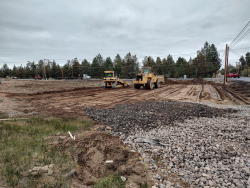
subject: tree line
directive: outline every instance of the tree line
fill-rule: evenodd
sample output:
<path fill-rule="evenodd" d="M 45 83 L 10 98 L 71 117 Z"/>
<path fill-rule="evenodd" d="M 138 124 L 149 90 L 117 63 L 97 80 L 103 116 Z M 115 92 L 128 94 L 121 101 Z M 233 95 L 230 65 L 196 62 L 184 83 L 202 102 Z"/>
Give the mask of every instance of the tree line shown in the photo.
<path fill-rule="evenodd" d="M 91 78 L 102 78 L 104 75 L 104 71 L 111 70 L 116 71 L 118 75 L 122 78 L 135 78 L 135 75 L 141 71 L 140 68 L 138 58 L 130 53 L 128 53 L 123 59 L 118 53 L 113 60 L 109 56 L 105 59 L 99 54 L 90 62 L 85 59 L 81 62 L 76 58 L 69 60 L 62 67 L 55 61 L 45 61 L 41 60 L 37 63 L 33 62 L 29 62 L 24 66 L 19 66 L 17 67 L 14 65 L 13 69 L 10 69 L 6 63 L 0 70 L 0 76 L 3 77 L 34 78 L 36 74 L 42 76 L 46 71 L 46 77 L 48 78 L 65 77 L 77 77 L 80 75 L 82 78 L 82 74 L 87 74 L 91 76 Z M 144 66 L 151 66 L 154 73 L 160 75 L 165 75 L 165 77 L 173 77 L 178 78 L 187 75 L 187 77 L 196 77 L 196 75 L 200 77 L 210 77 L 220 69 L 221 65 L 221 59 L 219 58 L 219 54 L 214 44 L 209 45 L 207 41 L 201 50 L 197 51 L 197 55 L 194 59 L 191 58 L 187 61 L 184 57 L 179 57 L 176 62 L 170 54 L 165 58 L 158 57 L 155 59 L 150 56 L 145 56 L 141 63 Z"/>

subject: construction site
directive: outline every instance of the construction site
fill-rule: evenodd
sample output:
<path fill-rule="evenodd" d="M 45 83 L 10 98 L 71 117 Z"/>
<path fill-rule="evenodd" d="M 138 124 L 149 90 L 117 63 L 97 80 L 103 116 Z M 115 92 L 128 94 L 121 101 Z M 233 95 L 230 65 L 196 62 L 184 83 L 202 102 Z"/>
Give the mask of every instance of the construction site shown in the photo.
<path fill-rule="evenodd" d="M 249 36 L 250 30 L 250 1 L 167 1 L 163 0 L 153 1 L 65 1 L 1 1 L 0 12 L 0 133 L 0 188 L 250 188 L 250 40 Z"/>
<path fill-rule="evenodd" d="M 103 80 L 82 80 L 66 81 L 24 80 L 2 79 L 0 99 L 1 113 L 5 113 L 6 117 L 2 115 L 1 127 L 2 133 L 9 134 L 4 127 L 8 125 L 8 119 L 19 118 L 44 118 L 43 121 L 51 121 L 51 118 L 69 118 L 74 122 L 76 118 L 91 122 L 91 126 L 83 131 L 71 131 L 75 138 L 71 139 L 67 131 L 58 131 L 49 135 L 45 139 L 48 148 L 55 147 L 59 152 L 69 156 L 69 161 L 73 161 L 76 165 L 64 167 L 51 161 L 54 166 L 50 169 L 48 165 L 53 165 L 33 157 L 29 165 L 19 172 L 21 180 L 28 182 L 35 181 L 38 186 L 46 184 L 55 186 L 54 181 L 58 182 L 61 177 L 66 177 L 67 185 L 75 187 L 93 187 L 102 178 L 114 174 L 118 174 L 126 179 L 126 187 L 140 187 L 143 183 L 147 186 L 164 187 L 195 187 L 204 186 L 219 187 L 223 185 L 246 185 L 250 174 L 245 167 L 243 171 L 237 167 L 238 163 L 249 165 L 249 128 L 250 96 L 249 83 L 235 80 L 230 80 L 225 86 L 222 79 L 210 81 L 202 79 L 176 80 L 164 78 L 158 88 L 148 89 L 142 87 L 138 89 L 134 87 L 133 81 L 118 81 L 123 84 L 116 85 L 115 90 L 111 87 L 103 87 Z M 242 181 L 235 181 L 232 174 L 238 171 L 246 178 Z M 220 170 L 224 168 L 235 169 L 224 172 L 229 174 L 225 177 L 218 173 L 214 174 L 215 168 Z M 18 186 L 28 186 L 25 182 L 16 181 Z M 47 172 L 42 174 L 44 168 L 48 168 Z M 45 156 L 41 152 L 35 155 Z M 4 179 L 1 179 L 0 184 L 4 184 Z M 234 126 L 240 122 L 239 127 Z M 200 156 L 197 160 L 195 156 Z M 221 178 L 221 182 L 216 180 Z M 190 136 L 194 137 L 191 141 Z"/>

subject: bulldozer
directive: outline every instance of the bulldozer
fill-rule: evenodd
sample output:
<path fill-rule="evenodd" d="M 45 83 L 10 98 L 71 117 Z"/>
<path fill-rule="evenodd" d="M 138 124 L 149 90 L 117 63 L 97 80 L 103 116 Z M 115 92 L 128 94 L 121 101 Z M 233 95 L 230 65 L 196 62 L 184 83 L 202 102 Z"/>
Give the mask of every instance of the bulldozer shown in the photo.
<path fill-rule="evenodd" d="M 159 88 L 160 86 L 160 81 L 157 77 L 152 71 L 151 67 L 143 67 L 142 70 L 142 72 L 138 74 L 136 74 L 136 81 L 133 81 L 134 87 L 136 89 L 140 89 L 141 85 L 142 86 L 147 89 Z"/>
<path fill-rule="evenodd" d="M 114 71 L 104 71 L 105 75 L 104 79 L 103 77 L 103 82 L 101 86 L 101 87 L 106 88 L 110 88 L 108 87 L 115 88 L 116 88 L 117 84 L 118 85 L 128 86 L 128 82 L 125 82 L 121 80 L 120 79 L 117 75 L 118 74 Z"/>

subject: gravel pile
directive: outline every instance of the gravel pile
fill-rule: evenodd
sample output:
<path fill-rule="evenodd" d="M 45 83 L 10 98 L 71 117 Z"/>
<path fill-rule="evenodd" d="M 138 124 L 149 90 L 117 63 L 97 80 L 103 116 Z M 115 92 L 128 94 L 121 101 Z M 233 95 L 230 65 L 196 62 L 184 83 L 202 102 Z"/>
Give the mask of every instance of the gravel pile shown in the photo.
<path fill-rule="evenodd" d="M 94 119 L 113 128 L 112 133 L 118 136 L 133 149 L 140 152 L 143 161 L 151 164 L 150 169 L 161 168 L 166 176 L 159 180 L 155 187 L 164 187 L 163 178 L 164 182 L 170 173 L 175 173 L 180 176 L 193 187 L 250 187 L 250 110 L 249 106 L 239 106 L 228 109 L 224 106 L 217 106 L 213 104 L 209 106 L 195 103 L 177 102 L 147 102 L 139 104 L 120 105 L 110 109 L 87 109 L 84 111 Z M 160 165 L 151 158 L 156 155 L 168 169 Z M 156 143 L 161 143 L 164 145 L 154 144 Z M 178 187 L 173 184 L 171 187 Z M 150 143 L 150 140 L 155 141 Z"/>
<path fill-rule="evenodd" d="M 212 108 L 208 106 L 195 103 L 180 102 L 176 101 L 170 102 L 165 101 L 163 102 L 157 102 L 149 101 L 137 104 L 133 104 L 117 105 L 113 108 L 106 109 L 88 108 L 84 109 L 86 114 L 96 121 L 100 122 L 102 124 L 107 125 L 113 128 L 115 132 L 119 132 L 127 134 L 133 134 L 135 130 L 147 131 L 157 127 L 166 126 L 171 126 L 173 122 L 177 121 L 182 122 L 186 119 L 191 119 L 194 117 L 207 117 L 211 118 L 216 117 L 220 117 L 224 115 L 230 113 L 234 113 L 238 110 L 230 109 L 222 109 Z"/>

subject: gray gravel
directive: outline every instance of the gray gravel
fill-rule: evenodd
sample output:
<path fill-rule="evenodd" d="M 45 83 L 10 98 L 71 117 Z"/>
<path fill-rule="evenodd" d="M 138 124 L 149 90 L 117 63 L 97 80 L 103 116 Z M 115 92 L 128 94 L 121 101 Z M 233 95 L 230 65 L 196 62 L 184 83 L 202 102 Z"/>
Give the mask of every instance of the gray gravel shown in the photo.
<path fill-rule="evenodd" d="M 145 127 L 136 125 L 135 121 L 124 121 L 130 126 L 124 126 L 128 129 L 132 129 L 134 131 L 121 129 L 125 124 L 122 118 L 120 121 L 124 123 L 117 124 L 117 119 L 120 116 L 109 116 L 103 111 L 105 115 L 102 115 L 101 111 L 97 111 L 90 109 L 93 119 L 100 119 L 102 123 L 113 128 L 112 134 L 117 135 L 134 150 L 139 151 L 144 161 L 151 164 L 150 169 L 161 168 L 167 178 L 167 173 L 175 173 L 180 176 L 193 187 L 250 187 L 250 106 L 227 106 L 213 104 L 209 103 L 205 105 L 192 103 L 184 103 L 179 102 L 173 106 L 189 107 L 190 114 L 185 114 L 180 118 L 173 118 L 167 119 L 163 117 L 170 117 L 171 111 L 177 112 L 175 107 L 162 109 L 160 106 L 169 102 L 151 102 L 151 110 L 147 108 L 147 104 L 132 104 L 136 107 L 140 105 L 145 107 L 143 113 L 150 112 L 156 113 L 154 105 L 159 107 L 162 118 L 160 121 L 155 121 L 155 125 Z M 168 169 L 162 166 L 157 166 L 157 162 L 152 159 L 152 155 L 159 157 L 164 164 L 168 166 Z M 132 106 L 128 105 L 118 107 L 130 110 L 131 117 L 139 114 L 135 111 L 131 110 Z M 157 178 L 158 183 L 155 187 L 163 187 L 165 177 Z M 192 110 L 198 108 L 202 110 L 202 115 L 198 115 L 201 113 L 193 113 Z M 154 144 L 156 143 L 163 143 L 164 145 Z M 150 145 L 150 140 L 155 140 Z M 122 110 L 124 116 L 126 110 Z M 173 183 L 170 187 L 176 187 Z M 120 128 L 115 127 L 120 126 Z"/>

